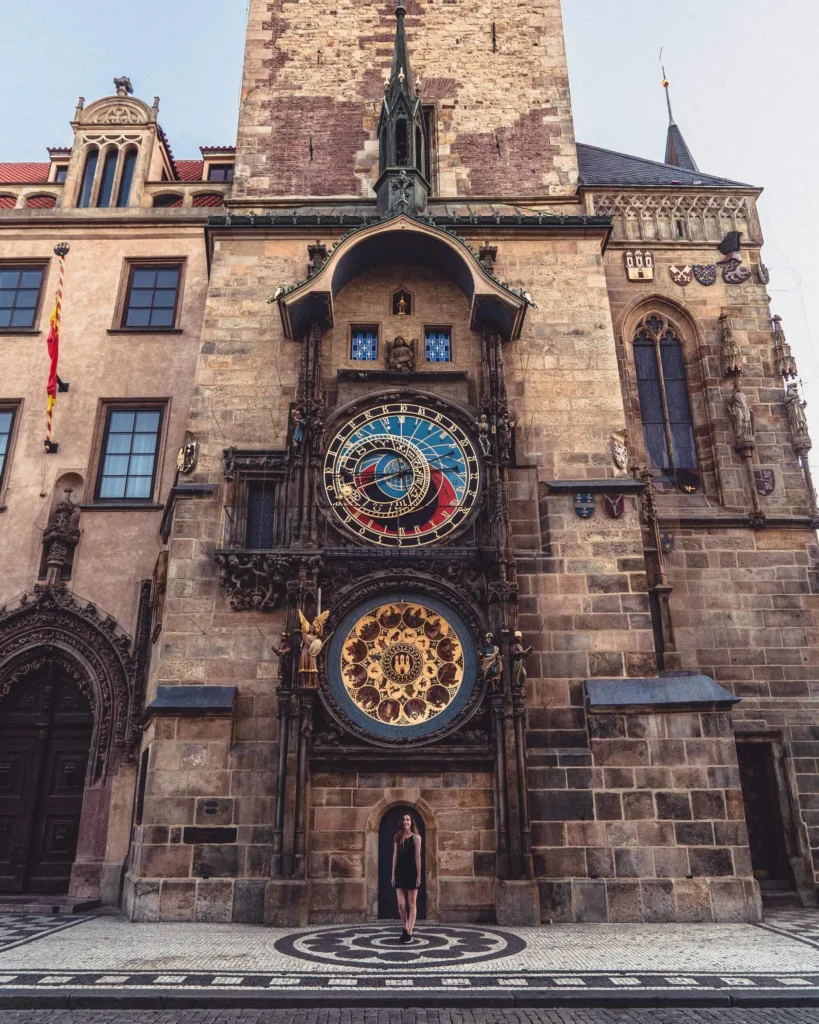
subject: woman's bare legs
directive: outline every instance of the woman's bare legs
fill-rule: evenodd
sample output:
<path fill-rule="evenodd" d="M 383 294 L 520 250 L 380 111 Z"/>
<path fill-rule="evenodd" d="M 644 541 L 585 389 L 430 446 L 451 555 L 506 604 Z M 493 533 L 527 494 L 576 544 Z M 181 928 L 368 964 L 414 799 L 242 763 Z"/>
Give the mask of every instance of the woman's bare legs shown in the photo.
<path fill-rule="evenodd" d="M 408 903 L 407 916 L 407 922 L 405 926 L 411 937 L 412 935 L 416 921 L 417 913 L 417 894 L 418 890 L 414 889 L 406 890 Z"/>
<path fill-rule="evenodd" d="M 408 918 L 407 903 L 407 890 L 400 889 L 396 889 L 397 900 L 399 913 L 404 929 L 408 931 L 407 922 Z"/>

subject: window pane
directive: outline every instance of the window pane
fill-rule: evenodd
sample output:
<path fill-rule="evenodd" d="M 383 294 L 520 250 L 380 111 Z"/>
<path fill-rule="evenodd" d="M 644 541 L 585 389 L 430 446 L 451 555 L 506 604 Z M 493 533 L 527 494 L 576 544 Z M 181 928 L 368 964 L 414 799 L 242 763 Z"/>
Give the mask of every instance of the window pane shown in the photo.
<path fill-rule="evenodd" d="M 135 412 L 131 411 L 114 411 L 110 412 L 109 427 L 110 432 L 120 432 L 124 431 L 131 432 L 134 427 Z"/>
<path fill-rule="evenodd" d="M 125 496 L 125 484 L 126 482 L 124 477 L 104 477 L 101 484 L 100 493 L 100 498 L 120 498 Z"/>
<path fill-rule="evenodd" d="M 117 202 L 118 207 L 128 207 L 137 155 L 137 151 L 131 147 L 125 154 Z"/>
<path fill-rule="evenodd" d="M 159 307 L 172 307 L 175 305 L 176 293 L 176 289 L 157 289 L 154 293 L 154 306 Z"/>
<path fill-rule="evenodd" d="M 39 290 L 31 289 L 21 289 L 17 294 L 17 300 L 15 304 L 17 307 L 32 308 L 36 306 L 39 294 Z"/>
<path fill-rule="evenodd" d="M 118 149 L 111 149 L 106 154 L 103 166 L 102 177 L 97 204 L 98 207 L 108 207 L 111 199 L 116 168 L 119 153 Z"/>
<path fill-rule="evenodd" d="M 142 289 L 132 288 L 130 295 L 129 304 L 130 308 L 139 307 L 150 307 L 152 304 L 153 290 L 149 289 Z"/>
<path fill-rule="evenodd" d="M 638 392 L 645 443 L 649 459 L 654 467 L 665 470 L 671 466 L 668 456 L 664 416 L 655 344 L 653 340 L 638 337 L 634 342 L 633 349 L 637 376 Z"/>
<path fill-rule="evenodd" d="M 0 309 L 0 327 L 6 327 L 10 326 L 10 310 L 6 309 Z"/>
<path fill-rule="evenodd" d="M 0 270 L 0 288 L 9 288 L 13 289 L 17 287 L 19 283 L 20 273 L 18 270 Z"/>
<path fill-rule="evenodd" d="M 32 288 L 39 291 L 42 281 L 42 270 L 31 270 L 22 272 L 21 276 L 20 285 L 21 288 Z"/>
<path fill-rule="evenodd" d="M 451 361 L 451 336 L 449 330 L 441 330 L 439 331 L 427 331 L 425 338 L 425 357 L 427 362 L 440 363 Z"/>
<path fill-rule="evenodd" d="M 127 483 L 125 494 L 125 498 L 150 498 L 151 486 L 151 477 L 129 477 Z"/>
<path fill-rule="evenodd" d="M 11 308 L 14 304 L 14 298 L 16 294 L 16 291 L 11 289 L 0 290 L 0 308 Z"/>
<path fill-rule="evenodd" d="M 126 321 L 126 326 L 131 327 L 139 327 L 148 326 L 150 321 L 150 309 L 129 309 Z"/>
<path fill-rule="evenodd" d="M 8 440 L 8 433 L 0 433 L 0 456 L 4 456 L 6 452 L 7 448 Z"/>
<path fill-rule="evenodd" d="M 178 268 L 170 268 L 157 271 L 156 276 L 156 288 L 171 288 L 175 289 L 178 283 L 179 273 Z"/>
<path fill-rule="evenodd" d="M 12 417 L 12 413 L 10 412 L 0 411 L 0 433 L 7 433 L 11 430 Z"/>
<path fill-rule="evenodd" d="M 98 151 L 92 150 L 87 155 L 81 186 L 79 202 L 80 207 L 85 208 L 90 206 L 92 192 L 94 180 L 98 159 Z"/>
<path fill-rule="evenodd" d="M 248 500 L 245 545 L 249 548 L 256 549 L 272 548 L 275 535 L 275 516 L 274 491 L 271 486 L 261 483 L 250 486 L 248 492 Z"/>
<path fill-rule="evenodd" d="M 104 475 L 126 475 L 128 471 L 129 459 L 129 455 L 105 455 L 103 471 Z"/>
<path fill-rule="evenodd" d="M 159 429 L 160 417 L 160 412 L 151 410 L 153 411 L 140 411 L 136 413 L 136 418 L 135 427 L 136 431 L 144 432 L 149 431 L 156 433 Z"/>
<path fill-rule="evenodd" d="M 352 334 L 351 359 L 356 360 L 364 360 L 368 361 L 377 359 L 378 339 L 377 331 L 359 330 L 355 330 Z"/>
<path fill-rule="evenodd" d="M 144 269 L 134 269 L 132 275 L 132 287 L 142 287 L 153 288 L 155 283 L 156 271 Z"/>
<path fill-rule="evenodd" d="M 29 327 L 33 326 L 34 314 L 34 310 L 30 309 L 20 309 L 12 311 L 11 322 L 11 326 L 22 327 Z"/>
<path fill-rule="evenodd" d="M 125 453 L 129 453 L 131 449 L 131 442 L 132 438 L 130 434 L 113 434 L 109 434 L 106 451 L 110 454 Z"/>
<path fill-rule="evenodd" d="M 689 395 L 685 370 L 682 343 L 669 332 L 661 341 L 660 346 L 673 447 L 674 465 L 680 469 L 694 469 L 698 468 Z"/>
<path fill-rule="evenodd" d="M 129 475 L 146 476 L 151 476 L 153 472 L 154 457 L 152 453 L 146 455 L 131 455 L 130 462 L 128 468 Z"/>
<path fill-rule="evenodd" d="M 165 327 L 169 327 L 173 326 L 173 309 L 159 309 L 155 308 L 152 312 L 150 322 L 150 326 Z"/>

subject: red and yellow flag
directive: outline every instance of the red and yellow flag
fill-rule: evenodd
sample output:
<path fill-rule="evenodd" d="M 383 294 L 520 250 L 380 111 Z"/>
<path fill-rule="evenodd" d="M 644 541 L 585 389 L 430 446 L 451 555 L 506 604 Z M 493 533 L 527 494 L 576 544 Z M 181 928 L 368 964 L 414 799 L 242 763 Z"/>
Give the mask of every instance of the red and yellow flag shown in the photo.
<path fill-rule="evenodd" d="M 50 318 L 50 327 L 47 339 L 47 348 L 50 362 L 47 386 L 47 418 L 45 444 L 47 451 L 52 451 L 52 439 L 53 411 L 55 406 L 58 387 L 58 379 L 57 374 L 58 368 L 61 313 L 64 279 L 65 257 L 70 249 L 67 243 L 61 243 L 54 250 L 60 261 L 59 268 L 59 279 L 54 308 Z"/>

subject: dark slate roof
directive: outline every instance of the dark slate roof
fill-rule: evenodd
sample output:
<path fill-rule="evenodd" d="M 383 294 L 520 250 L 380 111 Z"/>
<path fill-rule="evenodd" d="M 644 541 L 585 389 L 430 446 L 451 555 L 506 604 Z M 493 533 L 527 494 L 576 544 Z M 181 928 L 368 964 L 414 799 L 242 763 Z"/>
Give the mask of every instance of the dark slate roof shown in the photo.
<path fill-rule="evenodd" d="M 672 120 L 668 129 L 665 163 L 691 171 L 699 173 L 698 167 L 678 126 Z"/>
<path fill-rule="evenodd" d="M 640 186 L 661 185 L 675 185 L 730 186 L 746 188 L 751 187 L 747 184 L 670 165 L 593 146 L 578 143 L 577 147 L 581 185 L 636 185 Z"/>

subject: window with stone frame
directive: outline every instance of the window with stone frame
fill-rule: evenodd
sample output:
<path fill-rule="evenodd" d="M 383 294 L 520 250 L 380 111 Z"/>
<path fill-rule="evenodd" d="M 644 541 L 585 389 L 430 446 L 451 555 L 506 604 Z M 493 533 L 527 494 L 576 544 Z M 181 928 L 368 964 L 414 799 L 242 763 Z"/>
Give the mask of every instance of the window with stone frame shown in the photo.
<path fill-rule="evenodd" d="M 425 362 L 430 363 L 450 363 L 452 359 L 452 332 L 450 327 L 429 327 L 425 328 Z"/>
<path fill-rule="evenodd" d="M 207 180 L 218 182 L 232 182 L 234 177 L 234 164 L 230 163 L 221 163 L 217 164 L 211 164 L 208 169 L 208 173 Z"/>
<path fill-rule="evenodd" d="M 147 503 L 153 501 L 164 410 L 163 405 L 130 406 L 115 404 L 106 409 L 95 500 L 102 502 L 110 501 Z"/>
<path fill-rule="evenodd" d="M 126 291 L 120 328 L 143 330 L 174 330 L 177 325 L 183 266 L 182 262 L 165 262 L 153 263 L 133 262 L 128 265 Z"/>
<path fill-rule="evenodd" d="M 0 333 L 35 329 L 38 320 L 41 304 L 45 267 L 44 263 L 32 264 L 10 264 L 0 263 Z"/>
<path fill-rule="evenodd" d="M 377 325 L 351 325 L 351 343 L 350 358 L 355 361 L 375 361 L 378 357 L 379 330 Z"/>
<path fill-rule="evenodd" d="M 671 483 L 679 484 L 700 474 L 686 370 L 683 344 L 678 330 L 670 321 L 657 312 L 652 312 L 641 321 L 634 334 L 632 344 L 644 443 L 650 467 L 654 473 Z"/>
<path fill-rule="evenodd" d="M 0 506 L 2 506 L 2 497 L 7 476 L 11 446 L 18 409 L 17 405 L 0 405 Z"/>

